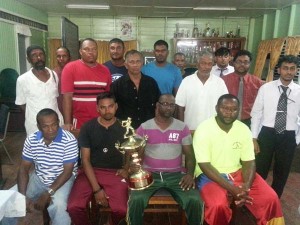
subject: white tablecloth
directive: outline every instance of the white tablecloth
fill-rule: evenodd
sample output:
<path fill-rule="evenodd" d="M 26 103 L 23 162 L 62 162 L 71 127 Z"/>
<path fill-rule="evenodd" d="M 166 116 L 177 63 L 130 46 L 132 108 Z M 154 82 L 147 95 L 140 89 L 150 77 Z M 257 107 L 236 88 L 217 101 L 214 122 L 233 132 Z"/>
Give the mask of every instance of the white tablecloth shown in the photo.
<path fill-rule="evenodd" d="M 1 221 L 3 217 L 21 217 L 25 216 L 26 212 L 26 203 L 25 196 L 14 190 L 0 190 L 0 221 Z"/>

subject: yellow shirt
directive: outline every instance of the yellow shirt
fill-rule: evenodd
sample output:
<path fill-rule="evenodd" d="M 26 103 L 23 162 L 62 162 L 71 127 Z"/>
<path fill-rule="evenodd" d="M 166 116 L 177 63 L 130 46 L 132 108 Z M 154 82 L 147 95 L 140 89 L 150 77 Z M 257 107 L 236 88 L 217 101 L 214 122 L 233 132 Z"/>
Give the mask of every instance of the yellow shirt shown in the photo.
<path fill-rule="evenodd" d="M 216 168 L 220 173 L 230 173 L 234 172 L 238 170 L 242 167 L 240 160 L 245 161 L 250 161 L 255 159 L 254 150 L 251 131 L 249 129 L 246 125 L 239 121 L 235 121 L 231 129 L 227 133 L 220 128 L 217 123 L 215 117 L 212 117 L 199 125 L 194 134 L 193 139 L 193 145 L 195 154 L 196 162 L 195 175 L 198 176 L 202 173 L 198 165 L 198 163 L 210 162 L 212 166 Z"/>

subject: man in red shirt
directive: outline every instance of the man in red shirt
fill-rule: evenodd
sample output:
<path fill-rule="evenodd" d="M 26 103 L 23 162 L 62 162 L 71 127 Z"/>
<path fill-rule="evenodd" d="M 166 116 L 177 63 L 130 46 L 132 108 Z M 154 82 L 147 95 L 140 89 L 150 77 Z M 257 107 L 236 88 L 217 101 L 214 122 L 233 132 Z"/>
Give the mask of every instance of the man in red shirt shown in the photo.
<path fill-rule="evenodd" d="M 222 77 L 227 87 L 229 93 L 236 96 L 239 100 L 241 104 L 240 110 L 239 114 L 238 119 L 244 123 L 250 128 L 251 120 L 250 112 L 252 108 L 259 89 L 264 82 L 256 76 L 248 73 L 251 64 L 252 56 L 250 52 L 246 50 L 240 50 L 234 57 L 233 62 L 234 72 Z"/>
<path fill-rule="evenodd" d="M 80 47 L 80 51 L 81 59 L 68 63 L 64 68 L 62 75 L 61 91 L 63 95 L 63 114 L 65 123 L 64 128 L 67 130 L 79 129 L 86 122 L 98 116 L 96 108 L 96 96 L 100 93 L 109 91 L 112 80 L 111 75 L 107 67 L 101 65 L 96 61 L 98 56 L 98 47 L 96 41 L 90 38 L 82 40 Z"/>

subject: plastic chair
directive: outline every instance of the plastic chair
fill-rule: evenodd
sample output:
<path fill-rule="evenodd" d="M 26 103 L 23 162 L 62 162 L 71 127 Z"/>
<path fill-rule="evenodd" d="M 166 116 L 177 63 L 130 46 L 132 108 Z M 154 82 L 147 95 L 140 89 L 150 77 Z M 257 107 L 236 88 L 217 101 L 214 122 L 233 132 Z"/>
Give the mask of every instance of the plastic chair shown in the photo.
<path fill-rule="evenodd" d="M 7 105 L 3 104 L 0 107 L 0 143 L 3 147 L 8 157 L 12 164 L 13 164 L 13 161 L 4 143 L 4 141 L 6 137 L 8 124 L 10 115 L 9 108 Z"/>

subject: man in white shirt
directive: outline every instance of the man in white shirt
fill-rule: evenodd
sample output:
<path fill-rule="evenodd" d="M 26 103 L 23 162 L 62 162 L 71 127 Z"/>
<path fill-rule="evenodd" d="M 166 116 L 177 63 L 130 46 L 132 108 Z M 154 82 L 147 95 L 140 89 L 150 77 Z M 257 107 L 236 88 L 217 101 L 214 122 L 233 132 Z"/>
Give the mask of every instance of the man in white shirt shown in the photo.
<path fill-rule="evenodd" d="M 211 72 L 214 60 L 213 53 L 206 51 L 202 51 L 204 52 L 200 52 L 197 65 L 198 69 L 195 73 L 183 79 L 176 96 L 176 104 L 178 108 L 178 119 L 185 122 L 188 126 L 191 131 L 193 132 L 201 122 L 216 114 L 215 113 L 215 106 L 219 97 L 224 94 L 228 93 L 227 87 L 222 79 L 216 76 L 213 76 Z"/>
<path fill-rule="evenodd" d="M 257 172 L 266 180 L 274 155 L 273 178 L 272 187 L 280 198 L 281 196 L 289 174 L 291 165 L 293 158 L 295 149 L 300 140 L 299 125 L 297 124 L 300 113 L 300 86 L 293 82 L 293 78 L 297 72 L 298 58 L 292 55 L 282 56 L 278 63 L 278 72 L 280 75 L 280 79 L 267 83 L 260 88 L 258 94 L 251 112 L 251 127 L 256 156 L 256 160 Z"/>
<path fill-rule="evenodd" d="M 219 77 L 221 77 L 233 72 L 234 72 L 234 67 L 228 64 L 230 63 L 232 57 L 231 56 L 230 51 L 229 49 L 225 47 L 221 47 L 215 51 L 215 60 L 216 64 L 212 67 L 212 69 L 211 73 Z"/>
<path fill-rule="evenodd" d="M 25 112 L 25 125 L 27 136 L 28 136 L 38 130 L 37 124 L 35 119 L 37 114 L 41 109 L 45 108 L 49 108 L 54 110 L 58 115 L 61 126 L 63 123 L 63 118 L 61 113 L 58 108 L 57 98 L 59 94 L 58 91 L 58 85 L 59 81 L 58 77 L 56 73 L 45 66 L 46 58 L 45 52 L 43 48 L 39 46 L 33 45 L 28 47 L 26 52 L 28 61 L 33 67 L 27 72 L 23 74 L 17 79 L 16 92 L 16 99 L 15 104 L 20 106 Z"/>

